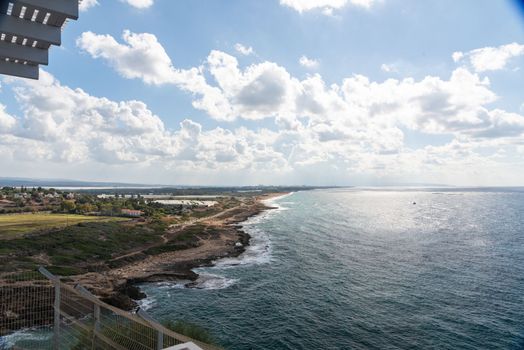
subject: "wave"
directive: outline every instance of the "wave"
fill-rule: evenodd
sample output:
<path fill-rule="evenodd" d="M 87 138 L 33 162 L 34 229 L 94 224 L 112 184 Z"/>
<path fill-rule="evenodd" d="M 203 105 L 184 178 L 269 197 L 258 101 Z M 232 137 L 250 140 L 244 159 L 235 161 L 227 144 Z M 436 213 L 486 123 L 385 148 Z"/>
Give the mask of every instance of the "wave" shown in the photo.
<path fill-rule="evenodd" d="M 153 297 L 149 296 L 145 298 L 137 301 L 139 308 L 145 311 L 146 311 L 150 309 L 156 304 L 156 299 Z"/>
<path fill-rule="evenodd" d="M 23 346 L 23 344 L 30 344 L 34 345 L 36 344 L 43 345 L 47 344 L 51 341 L 52 333 L 49 328 L 29 328 L 21 330 L 15 332 L 4 336 L 0 336 L 0 349 L 10 349 L 16 346 Z"/>
<path fill-rule="evenodd" d="M 289 192 L 289 193 L 278 196 L 273 197 L 268 199 L 262 200 L 263 203 L 267 205 L 276 206 L 277 208 L 277 210 L 282 208 L 282 203 L 279 204 L 274 202 L 290 196 L 296 192 Z"/>
<path fill-rule="evenodd" d="M 251 236 L 250 243 L 242 254 L 237 257 L 225 258 L 214 261 L 214 267 L 219 268 L 225 268 L 243 265 L 256 265 L 270 262 L 271 256 L 271 242 L 269 236 L 265 231 L 255 227 L 246 226 L 242 229 Z"/>
<path fill-rule="evenodd" d="M 209 274 L 201 273 L 196 281 L 186 284 L 186 287 L 189 287 L 198 289 L 215 290 L 228 288 L 234 284 L 238 281 L 237 279 L 227 278 L 223 276 L 213 274 Z"/>
<path fill-rule="evenodd" d="M 185 289 L 189 288 L 193 289 L 212 290 L 216 290 L 228 288 L 237 282 L 239 280 L 205 272 L 206 268 L 198 268 L 194 270 L 199 273 L 199 277 L 194 281 L 163 282 L 155 283 L 153 288 L 156 290 L 162 291 L 162 297 L 169 299 L 171 296 L 171 292 L 175 292 L 175 290 Z M 137 301 L 139 307 L 146 311 L 156 306 L 157 302 L 156 298 L 148 293 L 148 297 Z"/>
<path fill-rule="evenodd" d="M 250 218 L 242 223 L 242 229 L 251 236 L 249 245 L 243 253 L 237 257 L 231 258 L 225 258 L 214 261 L 214 266 L 217 268 L 225 268 L 243 265 L 256 265 L 268 263 L 271 261 L 271 241 L 268 233 L 259 227 L 259 224 L 267 220 L 268 217 L 279 211 L 287 210 L 290 209 L 281 205 L 284 203 L 276 203 L 276 201 L 284 198 L 290 196 L 293 192 L 284 195 L 264 200 L 262 202 L 267 205 L 276 209 L 274 209 L 265 211 L 258 215 Z M 284 202 L 288 204 L 293 204 L 293 202 Z"/>
<path fill-rule="evenodd" d="M 265 211 L 241 223 L 243 230 L 251 236 L 250 243 L 242 254 L 237 257 L 219 259 L 213 262 L 213 266 L 209 267 L 205 267 L 194 269 L 199 275 L 197 280 L 193 282 L 188 281 L 170 282 L 160 282 L 155 284 L 155 289 L 165 290 L 169 298 L 169 290 L 174 289 L 181 289 L 188 288 L 206 290 L 216 290 L 229 288 L 240 280 L 233 278 L 229 278 L 217 273 L 226 272 L 223 270 L 239 266 L 244 266 L 264 264 L 271 262 L 271 243 L 269 233 L 260 228 L 260 223 L 264 222 L 270 216 L 280 211 L 289 209 L 281 205 L 284 203 L 275 203 L 281 199 L 289 196 L 293 193 L 291 193 L 280 196 L 271 198 L 263 201 L 266 205 L 276 208 L 274 209 Z M 139 306 L 145 310 L 152 308 L 156 303 L 155 297 L 148 297 L 138 302 Z M 287 204 L 293 204 L 293 202 L 283 202 Z"/>

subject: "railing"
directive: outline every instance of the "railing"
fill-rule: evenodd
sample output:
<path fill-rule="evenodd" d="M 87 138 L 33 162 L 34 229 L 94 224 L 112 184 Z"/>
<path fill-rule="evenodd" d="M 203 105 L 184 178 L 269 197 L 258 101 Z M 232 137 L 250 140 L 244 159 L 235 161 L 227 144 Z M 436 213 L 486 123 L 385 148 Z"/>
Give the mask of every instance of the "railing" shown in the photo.
<path fill-rule="evenodd" d="M 107 304 L 101 301 L 80 285 L 72 286 L 61 281 L 59 277 L 52 274 L 43 267 L 39 271 L 16 273 L 0 276 L 0 349 L 114 349 L 159 350 L 175 346 L 174 349 L 192 349 L 217 350 L 218 348 L 197 341 L 169 330 L 154 320 L 144 311 L 139 309 L 136 313 L 127 312 Z"/>

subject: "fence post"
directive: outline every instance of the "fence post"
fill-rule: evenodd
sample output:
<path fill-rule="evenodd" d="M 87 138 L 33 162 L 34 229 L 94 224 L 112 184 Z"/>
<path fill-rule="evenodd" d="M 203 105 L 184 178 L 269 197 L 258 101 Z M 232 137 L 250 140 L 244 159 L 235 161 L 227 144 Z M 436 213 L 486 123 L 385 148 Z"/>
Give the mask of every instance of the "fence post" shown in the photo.
<path fill-rule="evenodd" d="M 162 350 L 163 348 L 163 332 L 162 332 L 159 330 L 157 330 L 157 350 Z"/>
<path fill-rule="evenodd" d="M 53 338 L 53 349 L 59 349 L 60 341 L 60 306 L 61 298 L 60 294 L 61 290 L 60 283 L 60 277 L 54 275 L 47 270 L 43 267 L 39 267 L 38 271 L 52 282 L 54 289 L 55 294 L 54 301 L 54 315 Z"/>
<path fill-rule="evenodd" d="M 94 329 L 95 333 L 99 331 L 100 331 L 100 307 L 98 304 L 94 304 Z"/>
<path fill-rule="evenodd" d="M 163 333 L 161 329 L 157 326 L 157 322 L 143 310 L 139 308 L 136 313 L 142 318 L 152 325 L 155 330 L 156 328 L 157 334 L 157 350 L 162 350 L 163 348 Z"/>
<path fill-rule="evenodd" d="M 93 304 L 93 316 L 94 320 L 93 329 L 94 329 L 95 333 L 100 330 L 100 307 L 95 301 Z M 96 300 L 97 302 L 97 298 L 83 286 L 79 284 L 75 285 L 75 289 L 88 298 L 92 300 Z"/>
<path fill-rule="evenodd" d="M 60 339 L 60 282 L 58 278 L 56 277 L 53 281 L 55 291 L 54 308 L 54 337 L 53 341 L 54 349 L 59 349 Z"/>
<path fill-rule="evenodd" d="M 78 284 L 75 287 L 76 291 L 77 290 L 83 295 L 89 299 L 93 300 L 93 317 L 94 321 L 93 326 L 93 341 L 94 343 L 95 339 L 99 337 L 100 325 L 100 314 L 101 310 L 99 305 L 95 302 L 99 300 L 90 292 L 84 287 L 82 285 Z"/>

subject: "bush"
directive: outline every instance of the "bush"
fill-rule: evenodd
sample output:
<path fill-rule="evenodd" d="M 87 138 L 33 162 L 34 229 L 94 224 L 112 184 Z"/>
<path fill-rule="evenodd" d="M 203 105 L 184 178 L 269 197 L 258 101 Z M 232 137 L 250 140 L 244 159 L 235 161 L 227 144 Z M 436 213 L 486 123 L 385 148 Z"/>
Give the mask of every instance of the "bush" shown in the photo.
<path fill-rule="evenodd" d="M 69 266 L 47 266 L 46 268 L 52 273 L 56 275 L 63 276 L 69 276 L 81 274 L 86 272 L 86 271 L 82 269 Z"/>
<path fill-rule="evenodd" d="M 216 343 L 214 339 L 208 331 L 204 328 L 195 324 L 185 321 L 179 320 L 175 322 L 171 321 L 166 321 L 162 324 L 167 328 L 177 333 L 184 335 L 193 339 L 199 341 L 212 345 Z"/>

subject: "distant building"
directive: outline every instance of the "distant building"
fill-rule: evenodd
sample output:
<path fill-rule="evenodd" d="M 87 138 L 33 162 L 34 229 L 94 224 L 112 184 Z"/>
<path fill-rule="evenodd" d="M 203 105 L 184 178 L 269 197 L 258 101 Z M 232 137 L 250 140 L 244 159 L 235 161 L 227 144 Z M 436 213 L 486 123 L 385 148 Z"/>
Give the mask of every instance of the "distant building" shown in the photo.
<path fill-rule="evenodd" d="M 126 209 L 122 209 L 121 212 L 123 215 L 131 217 L 139 217 L 143 215 L 143 211 L 139 210 Z"/>
<path fill-rule="evenodd" d="M 96 196 L 98 197 L 96 198 L 104 199 L 113 198 L 116 196 L 109 194 L 100 194 Z"/>
<path fill-rule="evenodd" d="M 210 207 L 215 205 L 219 202 L 215 201 L 205 200 L 182 199 L 181 199 L 164 199 L 160 200 L 155 200 L 152 202 L 157 203 L 164 205 L 179 205 L 183 207 L 195 208 L 196 207 Z"/>

